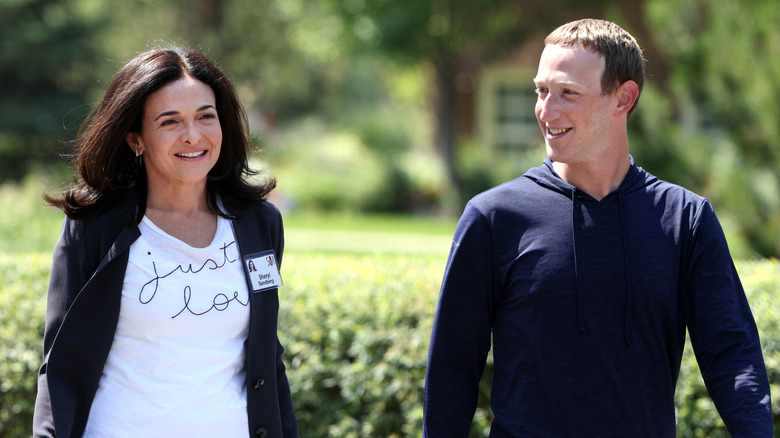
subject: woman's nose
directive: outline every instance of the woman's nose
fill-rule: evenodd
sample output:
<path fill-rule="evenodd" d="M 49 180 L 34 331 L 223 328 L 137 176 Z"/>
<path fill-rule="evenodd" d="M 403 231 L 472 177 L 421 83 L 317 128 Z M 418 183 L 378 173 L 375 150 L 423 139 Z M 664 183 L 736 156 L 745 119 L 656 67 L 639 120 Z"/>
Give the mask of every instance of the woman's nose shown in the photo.
<path fill-rule="evenodd" d="M 196 124 L 192 123 L 187 123 L 182 134 L 182 140 L 185 142 L 193 145 L 198 143 L 202 136 Z"/>

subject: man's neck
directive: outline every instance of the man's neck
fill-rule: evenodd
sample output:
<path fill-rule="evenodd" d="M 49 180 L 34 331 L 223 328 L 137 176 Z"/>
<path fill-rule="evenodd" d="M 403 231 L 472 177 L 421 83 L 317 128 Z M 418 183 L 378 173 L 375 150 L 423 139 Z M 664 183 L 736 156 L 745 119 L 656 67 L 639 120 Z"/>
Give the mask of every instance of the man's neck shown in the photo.
<path fill-rule="evenodd" d="M 553 167 L 557 174 L 565 181 L 599 201 L 618 188 L 629 171 L 631 164 L 630 157 L 626 154 L 611 162 L 608 160 L 602 163 L 572 164 L 553 162 Z"/>

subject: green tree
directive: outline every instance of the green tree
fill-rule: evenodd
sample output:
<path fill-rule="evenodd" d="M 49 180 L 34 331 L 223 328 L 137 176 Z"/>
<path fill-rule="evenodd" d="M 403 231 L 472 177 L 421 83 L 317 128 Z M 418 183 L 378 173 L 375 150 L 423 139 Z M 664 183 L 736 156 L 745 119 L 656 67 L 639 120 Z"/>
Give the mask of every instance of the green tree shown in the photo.
<path fill-rule="evenodd" d="M 199 49 L 216 62 L 232 77 L 247 108 L 262 111 L 275 120 L 285 121 L 325 112 L 337 101 L 349 74 L 349 55 L 338 45 L 341 22 L 324 8 L 324 3 L 299 0 L 177 0 L 165 2 L 152 2 L 140 0 L 129 0 L 113 5 L 111 15 L 112 29 L 103 35 L 103 49 L 113 61 L 111 69 L 116 70 L 121 64 L 141 50 L 158 45 L 177 44 Z M 134 20 L 123 20 L 132 15 Z"/>
<path fill-rule="evenodd" d="M 540 1 L 487 0 L 479 2 L 468 0 L 402 0 L 398 1 L 378 0 L 331 0 L 332 7 L 345 21 L 345 36 L 365 48 L 387 54 L 400 63 L 427 63 L 432 67 L 435 86 L 434 103 L 436 144 L 444 159 L 451 182 L 461 192 L 463 180 L 456 167 L 458 94 L 472 86 L 477 69 L 486 61 L 496 58 L 522 45 L 528 37 L 545 34 L 568 19 L 580 18 L 582 13 L 598 10 L 603 1 L 580 1 L 576 0 Z"/>
<path fill-rule="evenodd" d="M 95 81 L 94 70 L 100 59 L 94 43 L 94 36 L 102 27 L 102 18 L 94 2 L 82 0 L 7 0 L 0 3 L 0 94 L 2 101 L 0 108 L 0 178 L 21 178 L 35 160 L 50 160 L 66 150 L 61 145 L 74 137 L 83 117 L 89 110 L 83 104 L 89 101 L 90 84 Z"/>
<path fill-rule="evenodd" d="M 733 224 L 748 246 L 759 255 L 777 257 L 780 253 L 780 156 L 780 108 L 777 104 L 780 98 L 780 11 L 772 0 L 752 0 L 748 2 L 735 2 L 727 0 L 648 0 L 645 14 L 655 46 L 671 69 L 662 94 L 652 88 L 643 96 L 642 109 L 636 124 L 642 158 L 658 169 L 658 175 L 680 183 L 709 197 L 729 224 Z"/>

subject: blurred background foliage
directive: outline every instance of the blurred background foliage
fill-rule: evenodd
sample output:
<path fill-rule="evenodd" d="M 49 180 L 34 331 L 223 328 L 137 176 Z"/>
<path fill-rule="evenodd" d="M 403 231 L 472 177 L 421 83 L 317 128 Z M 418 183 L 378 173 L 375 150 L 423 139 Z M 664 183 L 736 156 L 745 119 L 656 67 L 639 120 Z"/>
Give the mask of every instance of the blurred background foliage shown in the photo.
<path fill-rule="evenodd" d="M 648 79 L 639 108 L 629 123 L 632 152 L 638 164 L 660 177 L 703 194 L 714 202 L 737 258 L 780 256 L 780 106 L 780 11 L 772 0 L 649 0 L 635 1 L 533 0 L 186 0 L 105 2 L 100 0 L 0 0 L 0 181 L 19 181 L 32 171 L 49 174 L 49 188 L 56 187 L 68 173 L 62 155 L 114 72 L 139 51 L 159 45 L 178 44 L 201 49 L 233 78 L 248 112 L 258 146 L 264 150 L 257 161 L 280 179 L 275 201 L 284 209 L 413 213 L 458 216 L 465 200 L 484 189 L 522 174 L 543 158 L 541 135 L 525 140 L 535 147 L 522 153 L 503 153 L 484 143 L 474 125 L 481 73 L 488 66 L 511 58 L 524 46 L 531 56 L 519 57 L 521 67 L 535 71 L 544 35 L 565 21 L 588 16 L 614 20 L 638 37 L 648 59 Z M 532 100 L 526 111 L 533 118 Z"/>

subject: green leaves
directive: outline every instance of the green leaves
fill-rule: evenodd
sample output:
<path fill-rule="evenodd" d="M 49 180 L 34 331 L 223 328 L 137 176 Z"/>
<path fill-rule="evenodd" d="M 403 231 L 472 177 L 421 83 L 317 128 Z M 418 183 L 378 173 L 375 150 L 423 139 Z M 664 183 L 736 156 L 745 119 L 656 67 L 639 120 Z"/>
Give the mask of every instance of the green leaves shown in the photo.
<path fill-rule="evenodd" d="M 37 383 L 37 371 L 41 364 L 43 328 L 46 301 L 44 296 L 48 280 L 48 272 L 52 258 L 39 253 L 17 255 L 0 253 L 0 349 L 2 356 L 0 363 L 0 438 L 30 436 Z"/>
<path fill-rule="evenodd" d="M 442 255 L 322 253 L 298 249 L 287 252 L 282 272 L 285 284 L 280 290 L 279 337 L 286 349 L 284 359 L 301 430 L 307 437 L 413 437 L 421 434 L 423 388 L 429 340 L 444 264 Z M 39 253 L 17 254 L 0 253 L 0 348 L 7 357 L 0 365 L 0 437 L 29 436 L 40 355 L 50 257 Z M 780 426 L 780 310 L 776 305 L 775 295 L 780 285 L 780 263 L 776 260 L 737 263 L 761 335 L 766 364 L 772 388 L 775 427 Z M 724 437 L 728 436 L 703 384 L 693 355 L 689 347 L 684 357 L 676 397 L 679 437 Z M 472 437 L 487 436 L 490 422 L 489 395 L 492 365 L 490 358 L 480 388 L 481 397 L 472 430 Z"/>
<path fill-rule="evenodd" d="M 780 207 L 777 202 L 780 180 L 777 170 L 780 165 L 780 110 L 776 102 L 780 99 L 780 34 L 776 24 L 780 19 L 780 11 L 772 0 L 737 2 L 726 0 L 648 0 L 646 6 L 646 21 L 653 34 L 651 40 L 658 52 L 648 63 L 649 70 L 655 64 L 670 69 L 666 84 L 654 83 L 668 89 L 663 98 L 642 99 L 632 141 L 639 163 L 658 176 L 683 185 L 710 198 L 718 210 L 733 214 L 735 233 L 744 239 L 753 252 L 765 257 L 780 254 Z"/>

